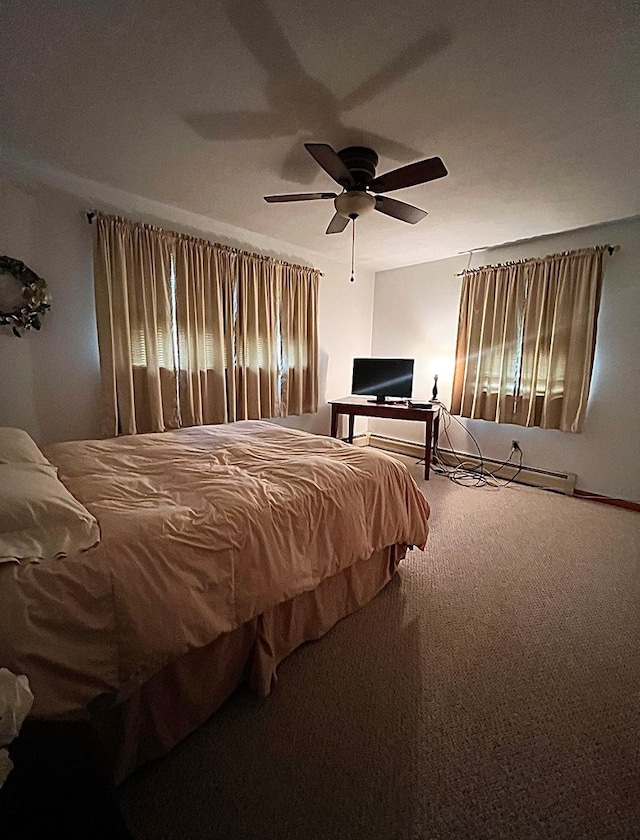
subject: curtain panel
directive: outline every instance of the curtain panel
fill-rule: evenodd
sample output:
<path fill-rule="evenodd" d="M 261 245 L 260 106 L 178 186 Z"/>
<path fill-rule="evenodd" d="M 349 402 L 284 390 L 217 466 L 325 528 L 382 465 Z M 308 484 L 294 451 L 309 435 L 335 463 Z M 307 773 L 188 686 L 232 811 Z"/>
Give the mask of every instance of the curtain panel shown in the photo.
<path fill-rule="evenodd" d="M 596 331 L 603 272 L 603 248 L 595 248 L 511 264 L 485 267 L 463 273 L 451 413 L 471 418 L 575 432 L 582 431 L 595 352 Z"/>
<path fill-rule="evenodd" d="M 149 226 L 97 214 L 94 244 L 94 265 L 99 342 L 105 406 L 104 435 L 167 430 L 184 426 L 283 416 L 317 411 L 317 304 L 319 273 L 316 269 L 297 266 Z"/>
<path fill-rule="evenodd" d="M 161 431 L 179 426 L 175 381 L 175 363 L 172 344 L 171 294 L 170 288 L 171 255 L 169 242 L 152 228 L 133 224 L 115 217 L 98 216 L 95 221 L 94 256 L 94 281 L 103 399 L 103 434 L 110 436 L 118 434 L 134 434 L 139 431 Z"/>

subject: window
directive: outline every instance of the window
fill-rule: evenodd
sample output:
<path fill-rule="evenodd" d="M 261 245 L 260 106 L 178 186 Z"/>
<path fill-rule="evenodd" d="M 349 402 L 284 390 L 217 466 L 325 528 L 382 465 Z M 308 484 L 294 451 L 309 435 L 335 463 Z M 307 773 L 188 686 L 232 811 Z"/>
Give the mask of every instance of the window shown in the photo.
<path fill-rule="evenodd" d="M 154 431 L 199 424 L 281 416 L 317 410 L 317 299 L 319 272 L 315 269 L 292 265 L 223 246 L 98 214 L 94 259 L 99 336 L 105 391 L 108 396 L 108 433 Z"/>
<path fill-rule="evenodd" d="M 488 266 L 463 273 L 452 405 L 452 412 L 465 417 L 580 432 L 585 414 L 595 348 L 596 328 L 602 278 L 603 247 L 503 265 Z"/>

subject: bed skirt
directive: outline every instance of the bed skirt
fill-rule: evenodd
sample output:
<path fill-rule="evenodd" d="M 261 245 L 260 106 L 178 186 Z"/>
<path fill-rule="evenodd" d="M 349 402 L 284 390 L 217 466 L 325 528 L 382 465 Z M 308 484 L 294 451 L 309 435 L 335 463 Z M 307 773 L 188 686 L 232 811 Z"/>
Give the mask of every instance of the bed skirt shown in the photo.
<path fill-rule="evenodd" d="M 280 604 L 206 646 L 189 652 L 157 673 L 122 703 L 105 709 L 100 702 L 91 705 L 90 718 L 108 754 L 107 758 L 114 781 L 119 782 L 141 765 L 165 754 L 216 711 L 239 685 L 246 681 L 260 696 L 268 696 L 277 680 L 277 667 L 289 654 L 303 643 L 320 638 L 341 619 L 365 605 L 380 592 L 393 576 L 406 551 L 406 545 L 394 545 L 379 551 L 321 583 L 317 588 Z"/>

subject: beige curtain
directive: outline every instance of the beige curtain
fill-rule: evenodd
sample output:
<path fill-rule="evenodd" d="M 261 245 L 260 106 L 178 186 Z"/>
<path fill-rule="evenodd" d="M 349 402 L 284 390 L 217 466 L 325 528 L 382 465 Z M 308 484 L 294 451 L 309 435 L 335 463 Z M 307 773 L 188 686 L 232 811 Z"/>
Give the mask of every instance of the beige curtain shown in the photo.
<path fill-rule="evenodd" d="M 597 317 L 602 283 L 603 248 L 596 248 L 503 266 L 490 266 L 464 273 L 461 299 L 451 413 L 473 418 L 575 432 L 581 431 L 587 404 L 595 347 Z"/>
<path fill-rule="evenodd" d="M 280 291 L 278 280 L 278 266 L 271 261 L 256 259 L 250 254 L 240 254 L 238 258 L 235 306 L 235 316 L 232 326 L 233 338 L 234 362 L 230 377 L 229 411 L 231 420 L 281 416 L 287 413 L 286 407 L 281 404 L 279 389 L 279 376 L 280 370 L 278 320 Z"/>
<path fill-rule="evenodd" d="M 283 357 L 281 390 L 283 404 L 286 408 L 286 413 L 295 415 L 317 411 L 318 403 L 318 385 L 317 378 L 318 356 L 317 317 L 318 285 L 318 271 L 290 266 L 280 266 L 279 284 L 281 304 L 281 340 Z"/>
<path fill-rule="evenodd" d="M 179 397 L 182 425 L 189 425 L 284 416 L 317 410 L 317 308 L 318 274 L 316 270 L 292 266 L 202 241 L 182 238 L 176 244 L 176 312 L 179 341 L 180 385 Z"/>
<path fill-rule="evenodd" d="M 185 426 L 291 415 L 317 410 L 317 304 L 319 272 L 200 240 L 98 214 L 95 244 L 95 280 L 101 362 L 107 415 L 104 431 L 107 435 L 163 430 Z"/>
<path fill-rule="evenodd" d="M 226 370 L 233 363 L 232 335 L 233 311 L 233 280 L 236 270 L 236 256 L 232 252 L 222 250 L 207 242 L 180 238 L 175 244 L 175 309 L 178 352 L 180 424 L 186 426 L 228 422 Z"/>
<path fill-rule="evenodd" d="M 162 231 L 145 225 L 133 224 L 123 219 L 98 214 L 95 220 L 94 257 L 95 294 L 104 408 L 103 431 L 104 436 L 163 430 L 179 426 L 172 330 L 170 283 L 171 256 L 169 244 Z"/>

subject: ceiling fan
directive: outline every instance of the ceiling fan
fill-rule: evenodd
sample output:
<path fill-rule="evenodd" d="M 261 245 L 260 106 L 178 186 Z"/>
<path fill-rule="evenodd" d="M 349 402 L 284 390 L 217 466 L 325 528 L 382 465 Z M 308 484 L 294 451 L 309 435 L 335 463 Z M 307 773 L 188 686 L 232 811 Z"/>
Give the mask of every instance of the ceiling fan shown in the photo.
<path fill-rule="evenodd" d="M 316 161 L 343 189 L 343 193 L 323 192 L 264 196 L 264 200 L 270 203 L 298 201 L 333 199 L 336 212 L 326 230 L 327 234 L 339 233 L 345 230 L 349 222 L 373 210 L 380 212 L 414 225 L 426 216 L 426 212 L 414 206 L 381 194 L 428 182 L 446 176 L 448 172 L 440 157 L 430 158 L 401 167 L 376 177 L 375 170 L 378 163 L 378 155 L 371 148 L 356 146 L 348 147 L 336 152 L 331 146 L 321 143 L 304 143 L 305 147 Z"/>

